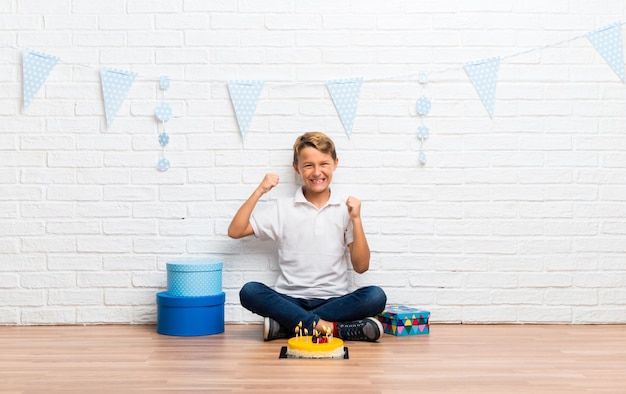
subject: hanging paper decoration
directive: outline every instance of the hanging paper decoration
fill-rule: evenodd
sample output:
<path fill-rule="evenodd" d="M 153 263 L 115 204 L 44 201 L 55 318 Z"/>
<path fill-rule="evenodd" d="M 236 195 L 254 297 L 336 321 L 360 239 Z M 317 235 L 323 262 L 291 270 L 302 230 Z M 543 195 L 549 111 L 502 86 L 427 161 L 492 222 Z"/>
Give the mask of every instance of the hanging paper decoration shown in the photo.
<path fill-rule="evenodd" d="M 100 71 L 102 89 L 104 101 L 105 112 L 107 123 L 107 128 L 110 127 L 126 96 L 137 74 L 135 73 L 120 70 L 105 68 Z"/>
<path fill-rule="evenodd" d="M 624 65 L 623 42 L 622 36 L 621 23 L 616 23 L 588 33 L 587 37 L 592 44 L 622 81 L 626 81 Z"/>
<path fill-rule="evenodd" d="M 165 98 L 166 92 L 169 87 L 169 78 L 163 75 L 160 79 L 160 88 L 163 93 L 163 98 L 161 103 L 157 106 L 155 114 L 157 119 L 161 121 L 160 126 L 160 133 L 158 136 L 158 140 L 159 144 L 162 148 L 159 161 L 157 163 L 157 169 L 161 171 L 166 171 L 170 168 L 171 162 L 165 157 L 166 147 L 169 143 L 169 136 L 166 131 L 165 127 L 165 123 L 171 119 L 172 113 L 172 109 L 170 105 L 165 102 Z M 159 132 L 159 128 L 157 126 L 157 132 Z"/>
<path fill-rule="evenodd" d="M 23 110 L 27 109 L 32 100 L 43 84 L 46 80 L 52 70 L 60 59 L 58 57 L 35 51 L 27 50 L 22 53 L 23 79 Z"/>
<path fill-rule="evenodd" d="M 500 60 L 499 56 L 493 58 L 467 63 L 463 67 L 479 96 L 490 117 L 493 118 L 495 102 L 495 96 L 497 80 L 497 76 Z"/>
<path fill-rule="evenodd" d="M 353 130 L 354 121 L 359 101 L 360 93 L 362 82 L 362 77 L 349 79 L 333 80 L 327 81 L 326 85 L 334 103 L 336 109 L 348 136 L 350 138 Z"/>
<path fill-rule="evenodd" d="M 228 81 L 228 87 L 234 109 L 242 137 L 245 138 L 249 127 L 255 112 L 258 101 L 264 85 L 264 81 Z"/>
<path fill-rule="evenodd" d="M 517 53 L 503 58 L 495 57 L 466 63 L 462 65 L 490 117 L 494 116 L 496 88 L 500 61 L 581 38 L 587 38 L 621 80 L 626 83 L 626 72 L 624 61 L 622 27 L 626 22 L 618 22 L 570 39 Z M 40 52 L 24 49 L 22 53 L 23 79 L 23 110 L 26 110 L 60 59 L 54 56 Z M 327 80 L 325 83 L 347 135 L 351 138 L 360 97 L 363 78 Z M 111 126 L 138 74 L 116 69 L 100 68 L 100 74 L 107 128 Z M 245 138 L 255 113 L 259 98 L 264 88 L 264 82 L 256 80 L 244 80 L 240 81 L 229 81 L 227 85 L 241 134 Z M 428 73 L 420 73 L 421 95 L 415 102 L 415 110 L 420 119 L 416 132 L 420 142 L 419 151 L 419 161 L 423 166 L 427 162 L 423 147 L 431 131 L 425 120 L 431 109 L 431 100 L 426 96 L 425 88 L 428 81 Z M 165 149 L 169 142 L 169 136 L 165 129 L 165 125 L 172 115 L 172 109 L 165 101 L 165 92 L 169 86 L 169 78 L 161 76 L 160 87 L 163 92 L 163 100 L 156 109 L 156 117 L 161 122 L 158 128 L 158 142 L 163 149 L 156 167 L 165 172 L 170 166 L 170 162 L 165 156 Z M 457 67 L 449 67 L 428 72 L 435 73 L 447 72 Z M 394 79 L 397 77 L 386 77 L 382 80 Z M 208 82 L 206 81 L 186 81 L 190 82 Z"/>
<path fill-rule="evenodd" d="M 427 161 L 425 153 L 423 151 L 423 145 L 425 140 L 429 137 L 430 133 L 430 128 L 425 125 L 425 116 L 430 112 L 431 106 L 431 102 L 426 96 L 425 88 L 428 81 L 428 75 L 422 72 L 419 77 L 419 81 L 422 87 L 422 95 L 417 99 L 416 104 L 416 111 L 420 118 L 421 123 L 417 130 L 417 135 L 420 141 L 419 154 L 419 160 L 422 165 L 426 164 Z"/>

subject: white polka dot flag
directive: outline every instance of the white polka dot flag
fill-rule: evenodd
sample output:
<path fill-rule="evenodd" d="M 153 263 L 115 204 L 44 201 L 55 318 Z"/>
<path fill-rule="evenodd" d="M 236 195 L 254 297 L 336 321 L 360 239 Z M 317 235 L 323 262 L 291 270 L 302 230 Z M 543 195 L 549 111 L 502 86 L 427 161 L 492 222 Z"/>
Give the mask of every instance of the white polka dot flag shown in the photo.
<path fill-rule="evenodd" d="M 111 126 L 112 123 L 135 79 L 137 74 L 127 71 L 105 68 L 100 70 L 101 81 L 104 103 L 105 112 L 107 123 L 107 128 Z"/>
<path fill-rule="evenodd" d="M 464 64 L 464 68 L 468 76 L 479 96 L 490 117 L 493 118 L 495 103 L 495 97 L 497 81 L 497 77 L 500 60 L 499 56 L 491 58 Z"/>
<path fill-rule="evenodd" d="M 238 81 L 229 81 L 228 86 L 229 92 L 242 137 L 245 138 L 254 115 L 259 98 L 263 89 L 264 81 L 244 80 Z"/>
<path fill-rule="evenodd" d="M 349 138 L 353 132 L 354 121 L 359 101 L 362 82 L 362 77 L 349 79 L 333 80 L 328 80 L 326 84 L 335 106 L 342 123 Z"/>
<path fill-rule="evenodd" d="M 616 23 L 588 33 L 587 37 L 596 49 L 615 72 L 621 80 L 626 82 L 626 78 L 624 66 L 623 41 L 622 36 L 621 23 Z"/>
<path fill-rule="evenodd" d="M 46 80 L 52 70 L 60 59 L 57 57 L 36 51 L 26 50 L 22 53 L 23 79 L 23 108 L 26 109 L 29 105 L 34 97 Z"/>

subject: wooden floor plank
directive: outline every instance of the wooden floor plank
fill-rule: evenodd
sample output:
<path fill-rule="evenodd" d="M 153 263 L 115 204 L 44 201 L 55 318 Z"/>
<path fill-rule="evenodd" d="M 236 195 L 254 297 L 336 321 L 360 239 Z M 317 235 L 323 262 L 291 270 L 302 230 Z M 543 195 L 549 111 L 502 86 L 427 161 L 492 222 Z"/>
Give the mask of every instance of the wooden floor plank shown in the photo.
<path fill-rule="evenodd" d="M 198 337 L 178 337 L 159 335 L 152 325 L 107 325 L 103 326 L 42 326 L 0 327 L 0 393 L 97 392 L 205 392 L 294 393 L 318 391 L 326 387 L 330 392 L 365 393 L 408 393 L 415 392 L 448 393 L 626 393 L 626 325 L 432 325 L 430 335 L 403 337 L 384 335 L 378 343 L 348 342 L 350 360 L 305 360 L 279 359 L 280 348 L 286 344 L 285 340 L 265 342 L 261 338 L 261 325 L 227 325 L 224 334 Z"/>

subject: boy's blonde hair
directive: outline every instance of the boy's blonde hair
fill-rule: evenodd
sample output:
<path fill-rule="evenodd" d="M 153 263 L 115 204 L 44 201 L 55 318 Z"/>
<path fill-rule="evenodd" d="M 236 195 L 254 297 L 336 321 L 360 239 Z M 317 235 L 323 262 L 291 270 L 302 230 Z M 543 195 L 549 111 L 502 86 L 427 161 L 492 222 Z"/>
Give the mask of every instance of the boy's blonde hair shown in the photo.
<path fill-rule="evenodd" d="M 321 132 L 307 132 L 296 139 L 293 148 L 293 163 L 297 165 L 298 163 L 298 158 L 301 150 L 306 147 L 312 147 L 323 153 L 330 154 L 334 162 L 337 158 L 337 156 L 334 143 L 330 137 Z"/>

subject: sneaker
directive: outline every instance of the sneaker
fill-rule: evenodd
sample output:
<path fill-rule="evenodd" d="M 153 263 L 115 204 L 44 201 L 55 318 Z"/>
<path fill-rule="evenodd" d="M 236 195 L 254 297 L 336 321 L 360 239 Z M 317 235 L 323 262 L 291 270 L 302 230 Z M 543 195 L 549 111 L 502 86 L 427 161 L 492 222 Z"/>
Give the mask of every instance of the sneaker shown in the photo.
<path fill-rule="evenodd" d="M 379 339 L 383 330 L 382 324 L 376 319 L 372 317 L 367 317 L 366 319 L 349 322 L 337 323 L 338 335 L 340 339 L 355 341 L 366 341 L 373 342 Z"/>
<path fill-rule="evenodd" d="M 268 341 L 276 339 L 289 338 L 290 336 L 286 329 L 280 326 L 278 322 L 268 317 L 264 317 L 264 328 L 263 337 L 265 341 Z"/>

